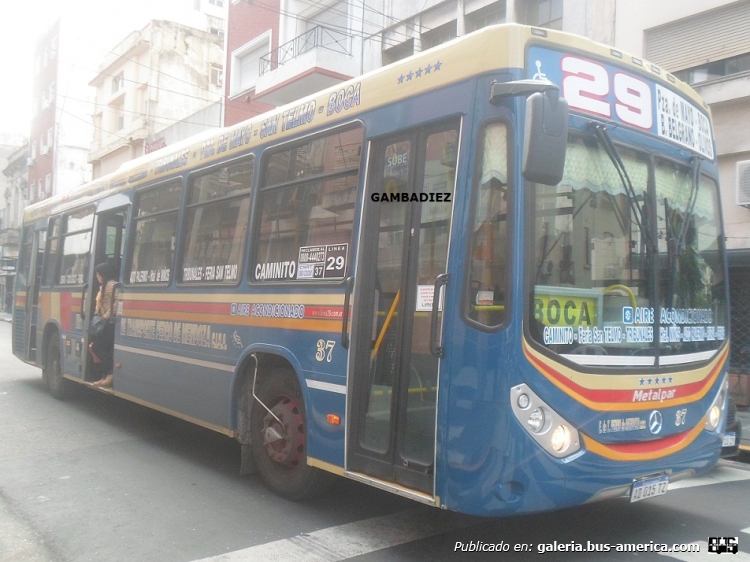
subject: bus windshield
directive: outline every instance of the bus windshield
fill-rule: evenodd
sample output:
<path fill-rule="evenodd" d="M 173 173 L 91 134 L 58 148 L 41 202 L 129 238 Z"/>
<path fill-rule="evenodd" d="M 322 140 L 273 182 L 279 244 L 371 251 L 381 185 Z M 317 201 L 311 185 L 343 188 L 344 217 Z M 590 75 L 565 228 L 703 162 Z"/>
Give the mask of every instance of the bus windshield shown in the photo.
<path fill-rule="evenodd" d="M 717 183 L 700 173 L 700 167 L 649 156 L 619 145 L 615 150 L 632 185 L 631 190 L 596 136 L 572 136 L 569 141 L 563 180 L 556 186 L 535 185 L 530 335 L 540 344 L 578 364 L 618 367 L 679 364 L 708 359 L 725 340 L 726 302 Z"/>

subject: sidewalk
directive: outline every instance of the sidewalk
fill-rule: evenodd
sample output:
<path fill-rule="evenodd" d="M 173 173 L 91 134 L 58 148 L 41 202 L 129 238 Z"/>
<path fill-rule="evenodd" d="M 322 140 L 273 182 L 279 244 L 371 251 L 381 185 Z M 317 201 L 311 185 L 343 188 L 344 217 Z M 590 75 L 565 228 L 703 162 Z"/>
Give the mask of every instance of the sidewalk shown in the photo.
<path fill-rule="evenodd" d="M 0 312 L 0 321 L 9 322 L 9 324 L 12 320 L 12 315 L 8 313 Z"/>

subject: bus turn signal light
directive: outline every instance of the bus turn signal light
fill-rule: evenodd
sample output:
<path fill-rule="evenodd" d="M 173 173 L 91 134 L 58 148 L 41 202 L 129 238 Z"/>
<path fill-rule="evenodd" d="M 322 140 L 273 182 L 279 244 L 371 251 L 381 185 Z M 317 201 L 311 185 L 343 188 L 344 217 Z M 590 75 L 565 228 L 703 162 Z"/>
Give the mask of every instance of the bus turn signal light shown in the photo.
<path fill-rule="evenodd" d="M 327 420 L 329 424 L 336 425 L 340 425 L 340 416 L 339 416 L 335 414 L 328 414 L 327 416 Z"/>

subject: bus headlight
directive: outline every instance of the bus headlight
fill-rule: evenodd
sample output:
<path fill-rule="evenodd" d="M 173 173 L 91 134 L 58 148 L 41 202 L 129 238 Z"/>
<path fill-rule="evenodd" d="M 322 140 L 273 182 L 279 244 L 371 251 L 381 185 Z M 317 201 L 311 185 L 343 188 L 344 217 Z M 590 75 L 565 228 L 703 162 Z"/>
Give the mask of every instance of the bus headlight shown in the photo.
<path fill-rule="evenodd" d="M 580 439 L 578 431 L 540 398 L 524 383 L 511 388 L 511 407 L 514 414 L 522 426 L 533 439 L 552 456 L 561 459 L 568 457 L 580 450 Z"/>
<path fill-rule="evenodd" d="M 566 425 L 558 425 L 553 432 L 550 441 L 552 448 L 559 453 L 566 451 L 570 445 L 571 441 L 571 436 L 570 431 Z"/>
<path fill-rule="evenodd" d="M 712 430 L 716 429 L 719 423 L 721 414 L 721 409 L 716 405 L 712 405 L 709 411 L 708 415 L 707 426 Z"/>
<path fill-rule="evenodd" d="M 530 429 L 535 433 L 540 433 L 544 427 L 545 423 L 545 418 L 544 411 L 540 408 L 535 408 L 529 416 L 527 422 Z"/>
<path fill-rule="evenodd" d="M 728 382 L 725 377 L 720 390 L 709 409 L 706 419 L 705 425 L 705 429 L 709 431 L 716 431 L 718 428 L 722 418 L 722 414 L 726 406 L 728 390 Z"/>

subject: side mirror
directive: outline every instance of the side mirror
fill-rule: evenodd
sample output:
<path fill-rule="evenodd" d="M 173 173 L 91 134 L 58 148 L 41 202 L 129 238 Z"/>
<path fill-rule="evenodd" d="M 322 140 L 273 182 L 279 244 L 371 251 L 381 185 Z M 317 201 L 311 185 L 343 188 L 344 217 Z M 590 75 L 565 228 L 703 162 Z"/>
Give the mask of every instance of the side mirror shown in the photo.
<path fill-rule="evenodd" d="M 528 97 L 526 103 L 526 115 L 524 131 L 523 159 L 522 172 L 526 180 L 547 185 L 556 185 L 562 180 L 567 146 L 568 120 L 568 102 L 563 98 L 559 97 L 559 89 L 550 89 L 543 92 L 537 92 Z"/>

